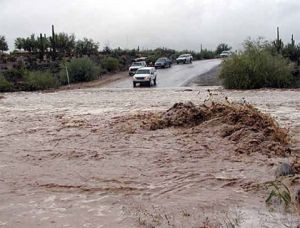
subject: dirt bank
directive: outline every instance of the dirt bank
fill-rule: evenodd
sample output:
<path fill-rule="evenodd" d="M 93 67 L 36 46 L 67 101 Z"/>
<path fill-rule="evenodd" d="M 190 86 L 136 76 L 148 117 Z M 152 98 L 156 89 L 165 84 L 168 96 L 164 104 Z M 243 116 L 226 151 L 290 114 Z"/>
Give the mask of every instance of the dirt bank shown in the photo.
<path fill-rule="evenodd" d="M 237 101 L 244 101 L 244 97 L 262 111 L 275 117 L 282 127 L 289 128 L 292 139 L 290 146 L 291 154 L 299 153 L 300 137 L 299 90 L 226 91 L 216 87 L 211 89 L 211 96 L 203 87 L 193 91 L 182 90 L 134 89 L 92 89 L 65 91 L 50 93 L 20 93 L 4 94 L 0 102 L 0 224 L 4 227 L 166 227 L 214 227 L 220 224 L 242 223 L 242 227 L 282 227 L 299 223 L 297 214 L 285 214 L 278 210 L 270 211 L 264 202 L 269 192 L 264 183 L 275 179 L 275 170 L 279 163 L 290 159 L 289 151 L 282 153 L 275 153 L 277 147 L 265 147 L 274 153 L 255 151 L 248 153 L 238 153 L 238 147 L 251 143 L 260 148 L 266 140 L 261 140 L 261 136 L 266 134 L 272 140 L 268 126 L 257 120 L 259 131 L 248 128 L 245 132 L 231 126 L 239 125 L 243 127 L 243 118 L 233 118 L 229 112 L 223 115 L 220 113 L 212 118 L 205 118 L 193 125 L 179 125 L 175 127 L 169 124 L 160 129 L 150 130 L 149 123 L 156 123 L 154 117 L 160 121 L 170 113 L 181 113 L 173 105 L 177 102 L 185 103 L 190 101 L 200 108 L 205 99 L 206 106 L 211 106 L 210 97 L 225 102 L 224 97 L 228 97 L 228 102 Z M 290 179 L 291 193 L 299 184 L 299 178 L 296 176 Z M 188 112 L 195 110 L 192 105 Z"/>
<path fill-rule="evenodd" d="M 193 79 L 185 84 L 185 86 L 190 86 L 194 87 L 199 86 L 220 86 L 222 85 L 222 81 L 219 79 L 219 75 L 221 70 L 221 66 L 220 65 L 216 67 L 215 67 L 206 73 L 198 76 Z"/>
<path fill-rule="evenodd" d="M 88 82 L 84 82 L 80 83 L 70 84 L 70 86 L 62 86 L 57 89 L 52 89 L 45 91 L 48 92 L 58 91 L 67 90 L 82 89 L 91 88 L 95 88 L 102 87 L 113 82 L 117 81 L 126 80 L 128 77 L 128 72 L 126 71 L 122 71 L 124 72 L 106 74 L 101 76 L 98 80 L 96 80 Z"/>

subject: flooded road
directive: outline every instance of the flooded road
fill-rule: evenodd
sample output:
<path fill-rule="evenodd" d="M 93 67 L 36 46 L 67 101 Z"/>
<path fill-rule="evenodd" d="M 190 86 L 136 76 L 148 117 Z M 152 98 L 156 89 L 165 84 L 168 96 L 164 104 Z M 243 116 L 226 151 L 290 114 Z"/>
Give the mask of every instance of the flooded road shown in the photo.
<path fill-rule="evenodd" d="M 150 111 L 160 111 L 168 109 L 176 102 L 193 101 L 196 105 L 208 98 L 207 87 L 195 87 L 192 91 L 185 88 L 161 89 L 157 88 L 129 89 L 89 89 L 57 92 L 53 93 L 19 93 L 3 94 L 0 103 L 0 227 L 202 227 L 221 227 L 216 224 L 230 224 L 230 221 L 238 221 L 243 227 L 294 227 L 299 223 L 297 215 L 272 212 L 266 208 L 265 201 L 267 194 L 266 190 L 258 188 L 260 184 L 275 179 L 274 170 L 279 162 L 289 160 L 288 158 L 258 154 L 246 156 L 233 153 L 236 144 L 220 136 L 220 126 L 213 123 L 207 123 L 191 129 L 168 128 L 155 131 L 147 131 L 125 121 L 127 116 Z M 300 90 L 227 91 L 219 87 L 210 87 L 216 100 L 223 100 L 226 95 L 231 101 L 247 101 L 275 117 L 281 125 L 291 129 L 293 153 L 300 153 Z M 295 180 L 295 186 L 299 186 L 299 180 Z"/>
<path fill-rule="evenodd" d="M 209 60 L 195 61 L 191 64 L 182 64 L 178 65 L 174 64 L 171 68 L 163 69 L 158 69 L 157 84 L 157 88 L 179 87 L 185 85 L 194 78 L 209 71 L 221 63 L 221 59 L 212 59 L 214 60 Z M 126 80 L 110 83 L 105 86 L 107 88 L 132 88 L 132 77 L 128 76 Z"/>

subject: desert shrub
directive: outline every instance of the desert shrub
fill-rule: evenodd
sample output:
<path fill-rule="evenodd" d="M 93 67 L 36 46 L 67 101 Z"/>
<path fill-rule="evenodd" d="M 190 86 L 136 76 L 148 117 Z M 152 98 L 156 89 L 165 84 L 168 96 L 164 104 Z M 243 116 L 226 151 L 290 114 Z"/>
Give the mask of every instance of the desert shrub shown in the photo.
<path fill-rule="evenodd" d="M 57 86 L 57 82 L 53 76 L 50 72 L 34 71 L 27 71 L 24 77 L 24 81 L 23 90 L 33 91 L 36 90 L 42 90 L 56 87 Z"/>
<path fill-rule="evenodd" d="M 10 87 L 10 91 L 17 91 L 22 89 L 23 85 L 24 78 L 25 72 L 24 68 L 19 68 L 21 69 L 11 69 L 3 72 L 2 74 L 4 78 L 8 83 L 9 81 Z"/>
<path fill-rule="evenodd" d="M 222 63 L 222 67 L 220 77 L 223 81 L 224 87 L 230 89 L 253 89 L 266 87 L 281 88 L 288 87 L 292 85 L 294 79 L 292 74 L 293 66 L 284 58 L 280 55 L 273 54 L 268 51 L 258 42 L 252 42 L 248 41 L 245 44 L 245 51 L 239 54 L 233 56 L 227 59 Z"/>
<path fill-rule="evenodd" d="M 6 92 L 11 91 L 13 87 L 12 83 L 10 83 L 10 82 L 6 80 L 4 76 L 0 74 L 0 92 Z"/>
<path fill-rule="evenodd" d="M 203 51 L 199 53 L 200 57 L 197 58 L 199 59 L 212 59 L 216 57 L 216 53 L 215 52 L 210 50 L 204 49 Z"/>
<path fill-rule="evenodd" d="M 94 80 L 98 78 L 99 72 L 99 67 L 92 61 L 88 58 L 86 57 L 84 58 L 72 59 L 70 62 L 66 63 L 67 68 L 69 73 L 70 83 L 75 82 L 85 82 Z M 60 81 L 62 84 L 66 84 L 67 82 L 66 70 L 64 65 L 61 65 L 61 70 L 59 75 Z"/>
<path fill-rule="evenodd" d="M 297 46 L 292 44 L 289 44 L 285 46 L 282 51 L 283 56 L 290 59 L 292 61 L 298 64 L 299 64 L 300 52 L 300 45 Z"/>
<path fill-rule="evenodd" d="M 15 85 L 16 84 L 22 81 L 23 81 L 24 77 L 25 71 L 24 69 L 13 69 L 5 71 L 2 73 L 5 79 L 9 82 L 10 82 Z"/>
<path fill-rule="evenodd" d="M 101 62 L 101 64 L 104 70 L 108 70 L 106 71 L 111 72 L 118 70 L 119 68 L 119 64 L 120 66 L 119 60 L 113 57 L 108 57 L 104 58 Z"/>
<path fill-rule="evenodd" d="M 52 88 L 57 86 L 58 85 L 57 81 L 50 72 L 34 71 L 30 71 L 26 70 L 22 69 L 14 69 L 3 72 L 0 76 L 0 91 L 6 92 L 9 91 L 13 91 L 28 90 L 26 91 L 42 90 Z"/>

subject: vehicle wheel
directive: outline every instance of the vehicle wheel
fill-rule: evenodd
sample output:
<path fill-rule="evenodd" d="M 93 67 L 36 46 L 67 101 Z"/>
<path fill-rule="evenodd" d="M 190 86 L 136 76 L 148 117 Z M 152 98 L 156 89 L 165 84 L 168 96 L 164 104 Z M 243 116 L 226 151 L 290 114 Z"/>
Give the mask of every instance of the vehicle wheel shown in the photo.
<path fill-rule="evenodd" d="M 133 83 L 133 87 L 135 88 L 136 87 L 136 83 L 134 81 Z"/>
<path fill-rule="evenodd" d="M 178 60 L 177 63 L 178 64 L 179 64 Z"/>
<path fill-rule="evenodd" d="M 156 84 L 156 77 L 153 81 L 155 86 L 156 86 L 157 82 Z"/>
<path fill-rule="evenodd" d="M 148 87 L 151 87 L 151 79 L 148 84 Z"/>

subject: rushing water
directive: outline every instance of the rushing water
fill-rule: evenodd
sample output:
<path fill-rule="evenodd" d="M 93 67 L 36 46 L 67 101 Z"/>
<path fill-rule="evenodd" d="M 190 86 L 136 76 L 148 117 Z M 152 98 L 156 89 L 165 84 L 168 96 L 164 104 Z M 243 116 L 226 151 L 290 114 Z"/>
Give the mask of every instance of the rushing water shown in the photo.
<path fill-rule="evenodd" d="M 298 224 L 296 215 L 270 211 L 265 205 L 266 191 L 255 188 L 259 184 L 274 179 L 274 165 L 288 158 L 269 158 L 263 155 L 249 156 L 239 156 L 231 154 L 235 145 L 218 136 L 219 126 L 207 125 L 190 130 L 167 129 L 155 131 L 136 130 L 125 122 L 120 117 L 144 111 L 166 110 L 176 102 L 185 101 L 200 103 L 208 98 L 207 88 L 201 87 L 191 91 L 184 88 L 172 89 L 93 89 L 66 91 L 51 93 L 18 93 L 4 94 L 0 102 L 0 226 L 7 227 L 126 227 L 147 226 L 166 227 L 170 226 L 183 227 L 197 227 L 203 224 L 227 224 L 233 221 L 241 222 L 242 227 L 281 227 Z M 214 100 L 223 100 L 226 96 L 233 101 L 246 101 L 275 117 L 282 126 L 291 129 L 293 153 L 299 152 L 300 144 L 300 90 L 227 91 L 217 87 L 212 87 Z"/>

